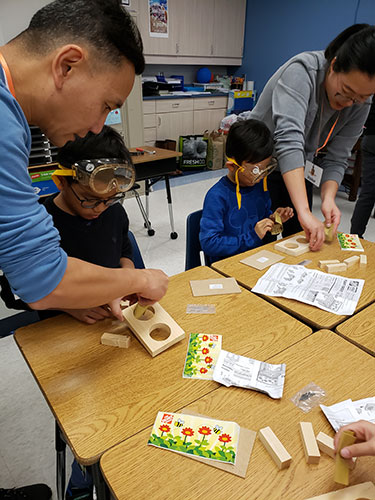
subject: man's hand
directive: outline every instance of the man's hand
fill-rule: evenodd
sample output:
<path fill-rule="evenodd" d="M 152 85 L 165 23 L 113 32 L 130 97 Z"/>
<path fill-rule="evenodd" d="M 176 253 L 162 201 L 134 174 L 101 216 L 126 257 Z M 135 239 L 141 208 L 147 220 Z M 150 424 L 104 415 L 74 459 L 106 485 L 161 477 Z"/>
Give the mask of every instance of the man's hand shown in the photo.
<path fill-rule="evenodd" d="M 142 305 L 151 305 L 154 303 L 159 301 L 165 294 L 167 290 L 168 286 L 168 276 L 164 272 L 160 270 L 150 269 L 144 269 L 146 270 L 141 270 L 143 274 L 145 279 L 145 283 L 142 290 L 137 294 L 138 298 L 138 302 Z"/>
<path fill-rule="evenodd" d="M 341 213 L 333 199 L 328 198 L 322 201 L 321 210 L 324 216 L 325 220 L 325 225 L 328 227 L 333 224 L 333 234 L 337 233 L 337 229 L 341 219 Z"/>
<path fill-rule="evenodd" d="M 112 316 L 111 312 L 104 306 L 94 307 L 96 308 L 84 309 L 63 309 L 63 311 L 67 313 L 73 317 L 81 321 L 89 324 L 93 324 L 101 320 L 108 318 Z"/>
<path fill-rule="evenodd" d="M 310 210 L 306 210 L 298 215 L 298 219 L 305 233 L 306 239 L 310 242 L 310 251 L 316 251 L 320 250 L 324 242 L 325 236 L 324 231 L 324 227 L 323 223 L 316 218 L 311 212 Z"/>
<path fill-rule="evenodd" d="M 255 231 L 257 235 L 260 239 L 263 239 L 266 233 L 271 230 L 274 224 L 274 223 L 271 219 L 267 218 L 266 218 L 259 221 L 258 222 L 255 226 Z"/>
<path fill-rule="evenodd" d="M 280 207 L 275 210 L 280 216 L 283 223 L 284 223 L 288 220 L 293 217 L 294 213 L 293 209 L 290 207 Z"/>
<path fill-rule="evenodd" d="M 335 436 L 334 441 L 335 449 L 337 449 L 341 433 L 344 431 L 353 431 L 356 437 L 356 444 L 342 448 L 340 454 L 345 459 L 362 456 L 375 456 L 375 424 L 362 420 L 345 426 L 341 427 Z"/>

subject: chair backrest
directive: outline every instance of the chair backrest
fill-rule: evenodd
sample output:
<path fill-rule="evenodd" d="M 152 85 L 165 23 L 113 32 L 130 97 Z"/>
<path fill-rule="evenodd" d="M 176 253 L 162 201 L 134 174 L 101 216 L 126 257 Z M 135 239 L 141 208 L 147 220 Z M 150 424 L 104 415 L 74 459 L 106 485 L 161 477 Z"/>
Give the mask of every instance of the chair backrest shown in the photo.
<path fill-rule="evenodd" d="M 199 210 L 188 215 L 186 223 L 186 246 L 185 267 L 185 271 L 190 269 L 202 265 L 201 261 L 200 252 L 202 251 L 199 239 L 200 223 L 201 218 L 202 214 L 202 210 Z"/>
<path fill-rule="evenodd" d="M 138 245 L 134 235 L 129 229 L 128 233 L 129 239 L 132 245 L 133 253 L 133 261 L 136 269 L 144 269 L 145 265 Z"/>

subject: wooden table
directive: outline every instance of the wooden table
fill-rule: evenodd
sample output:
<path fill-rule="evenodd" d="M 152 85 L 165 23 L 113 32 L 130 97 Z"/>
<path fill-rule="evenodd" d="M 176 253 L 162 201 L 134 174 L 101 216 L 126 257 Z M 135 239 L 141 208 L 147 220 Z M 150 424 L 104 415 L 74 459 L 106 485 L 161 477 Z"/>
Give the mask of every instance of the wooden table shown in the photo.
<path fill-rule="evenodd" d="M 227 276 L 233 276 L 243 286 L 249 289 L 254 287 L 259 278 L 269 269 L 267 268 L 261 271 L 241 263 L 241 260 L 262 250 L 267 250 L 285 257 L 281 263 L 292 264 L 297 264 L 305 260 L 311 260 L 310 264 L 306 265 L 306 269 L 319 269 L 318 264 L 319 260 L 337 259 L 341 261 L 348 257 L 355 255 L 360 255 L 361 252 L 341 251 L 336 237 L 333 242 L 328 244 L 324 243 L 322 250 L 318 252 L 308 252 L 296 257 L 286 255 L 274 249 L 274 242 L 268 244 L 229 258 L 216 262 L 211 266 L 216 270 Z M 276 305 L 311 326 L 316 330 L 324 328 L 332 329 L 349 317 L 343 315 L 337 315 L 307 304 L 286 298 L 261 295 L 264 299 Z M 366 268 L 360 268 L 358 264 L 350 268 L 345 272 L 337 274 L 343 276 L 365 279 L 364 287 L 356 309 L 356 313 L 375 301 L 375 268 L 373 264 L 375 260 L 375 244 L 365 240 L 361 240 L 368 262 Z"/>
<path fill-rule="evenodd" d="M 136 172 L 136 182 L 144 180 L 145 184 L 146 207 L 144 208 L 136 189 L 133 190 L 147 229 L 149 236 L 154 235 L 155 231 L 152 227 L 149 218 L 149 196 L 152 185 L 162 178 L 164 178 L 166 190 L 171 230 L 170 238 L 176 239 L 178 235 L 175 231 L 174 224 L 171 192 L 169 180 L 169 175 L 176 171 L 176 159 L 183 153 L 160 148 L 141 146 L 146 151 L 155 151 L 155 154 L 146 153 L 136 156 L 132 156 L 132 158 Z M 129 151 L 135 151 L 134 147 Z"/>
<path fill-rule="evenodd" d="M 375 356 L 375 304 L 372 304 L 342 323 L 336 327 L 336 332 L 348 340 L 373 356 Z"/>
<path fill-rule="evenodd" d="M 171 277 L 169 291 L 160 303 L 186 332 L 186 338 L 153 359 L 134 337 L 128 350 L 100 345 L 100 336 L 110 324 L 110 319 L 90 325 L 79 322 L 66 314 L 16 330 L 15 339 L 75 456 L 81 464 L 90 465 L 98 461 L 103 452 L 154 422 L 156 408 L 165 407 L 175 410 L 190 403 L 220 386 L 215 382 L 183 379 L 182 375 L 190 332 L 218 333 L 223 335 L 223 347 L 243 355 L 248 354 L 258 359 L 265 359 L 279 352 L 312 333 L 310 328 L 245 290 L 238 294 L 209 297 L 192 297 L 189 280 L 221 277 L 210 268 L 202 267 Z M 190 304 L 212 303 L 216 305 L 216 314 L 186 314 L 186 305 Z"/>
<path fill-rule="evenodd" d="M 117 500 L 151 498 L 155 500 L 173 499 L 262 500 L 300 500 L 341 488 L 333 482 L 334 462 L 329 456 L 322 454 L 319 464 L 306 465 L 298 427 L 300 421 L 309 421 L 313 423 L 315 433 L 322 431 L 333 436 L 333 431 L 320 409 L 316 407 L 306 414 L 289 400 L 293 395 L 311 381 L 325 389 L 327 396 L 325 403 L 329 405 L 350 397 L 354 400 L 375 395 L 375 359 L 330 331 L 324 330 L 314 334 L 267 360 L 274 363 L 286 363 L 286 381 L 282 400 L 274 400 L 263 394 L 243 389 L 222 387 L 188 406 L 189 410 L 215 418 L 234 421 L 247 428 L 257 431 L 261 428 L 270 426 L 292 455 L 291 468 L 279 471 L 257 437 L 245 479 L 195 461 L 181 455 L 147 445 L 152 426 L 148 428 L 105 453 L 101 458 L 100 465 L 104 476 Z M 374 480 L 374 457 L 359 459 L 356 469 L 351 474 L 351 484 Z M 170 407 L 163 406 L 155 409 L 155 417 L 158 410 L 171 411 Z"/>

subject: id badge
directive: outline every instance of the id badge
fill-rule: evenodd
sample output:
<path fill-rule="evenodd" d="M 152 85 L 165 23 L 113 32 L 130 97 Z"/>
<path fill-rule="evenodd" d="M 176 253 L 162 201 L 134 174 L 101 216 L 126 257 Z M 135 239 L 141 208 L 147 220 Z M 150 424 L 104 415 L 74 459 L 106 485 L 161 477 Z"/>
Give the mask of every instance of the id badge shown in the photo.
<path fill-rule="evenodd" d="M 304 172 L 304 176 L 306 180 L 307 180 L 317 187 L 321 186 L 320 185 L 323 172 L 322 168 L 307 160 L 306 163 Z"/>

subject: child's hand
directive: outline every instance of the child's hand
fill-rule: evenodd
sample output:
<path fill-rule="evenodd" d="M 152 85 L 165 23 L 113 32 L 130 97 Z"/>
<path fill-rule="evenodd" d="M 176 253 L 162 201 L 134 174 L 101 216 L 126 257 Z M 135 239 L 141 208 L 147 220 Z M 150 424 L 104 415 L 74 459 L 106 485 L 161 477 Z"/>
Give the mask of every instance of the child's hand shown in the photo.
<path fill-rule="evenodd" d="M 81 321 L 89 324 L 93 324 L 99 321 L 112 316 L 111 312 L 109 311 L 107 307 L 103 306 L 98 306 L 100 307 L 96 307 L 88 309 L 63 309 L 63 311 L 69 314 L 73 317 Z"/>
<path fill-rule="evenodd" d="M 335 449 L 337 449 L 340 436 L 343 431 L 354 431 L 356 438 L 356 443 L 350 446 L 344 447 L 341 451 L 341 456 L 346 459 L 354 457 L 365 456 L 375 456 L 375 424 L 362 420 L 345 426 L 341 427 L 335 436 L 334 441 Z"/>
<path fill-rule="evenodd" d="M 293 217 L 294 213 L 292 208 L 288 207 L 280 207 L 275 210 L 280 216 L 283 223 L 284 223 L 288 220 Z"/>
<path fill-rule="evenodd" d="M 271 230 L 274 224 L 274 223 L 271 219 L 267 218 L 259 221 L 258 222 L 255 226 L 255 231 L 257 235 L 260 239 L 263 239 L 266 233 Z"/>

